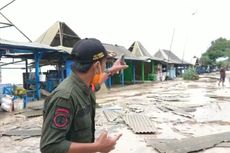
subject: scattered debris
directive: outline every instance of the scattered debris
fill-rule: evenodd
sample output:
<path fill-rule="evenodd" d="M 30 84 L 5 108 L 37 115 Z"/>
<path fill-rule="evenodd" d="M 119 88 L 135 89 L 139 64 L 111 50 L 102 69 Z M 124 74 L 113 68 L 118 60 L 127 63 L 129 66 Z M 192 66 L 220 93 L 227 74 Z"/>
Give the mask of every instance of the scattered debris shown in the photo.
<path fill-rule="evenodd" d="M 14 141 L 18 141 L 32 137 L 30 136 L 17 136 L 13 138 Z"/>
<path fill-rule="evenodd" d="M 141 152 L 148 153 L 157 152 L 172 153 L 185 152 L 190 149 L 193 150 L 201 150 L 212 147 L 216 147 L 203 152 L 230 152 L 230 143 L 228 139 L 218 137 L 218 136 L 200 138 L 199 140 L 193 136 L 207 135 L 228 130 L 230 126 L 229 113 L 230 106 L 229 99 L 230 87 L 227 83 L 225 87 L 218 87 L 218 82 L 212 83 L 203 79 L 200 81 L 183 81 L 177 80 L 157 83 L 139 84 L 132 86 L 127 86 L 120 88 L 115 88 L 102 94 L 98 94 L 97 103 L 100 107 L 96 111 L 96 116 L 95 121 L 96 129 L 95 136 L 98 137 L 102 130 L 108 130 L 109 134 L 114 135 L 121 132 L 124 136 L 118 141 L 119 145 L 113 152 L 137 153 Z M 18 152 L 28 153 L 32 152 L 36 153 L 40 152 L 39 148 L 40 132 L 43 120 L 41 115 L 44 101 L 30 102 L 27 105 L 27 109 L 11 113 L 9 112 L 0 112 L 0 141 L 5 142 L 0 144 L 1 152 L 13 153 Z M 204 96 L 207 94 L 213 96 L 219 96 L 219 98 L 211 98 Z M 151 139 L 147 142 L 153 147 L 147 147 L 144 140 Z M 39 130 L 34 133 L 30 130 Z M 155 138 L 166 138 L 161 140 Z M 34 118 L 30 117 L 41 116 Z M 156 148 L 157 151 L 152 151 Z M 218 139 L 214 141 L 211 139 Z"/>
<path fill-rule="evenodd" d="M 186 87 L 188 88 L 192 88 L 192 89 L 196 88 L 200 88 L 199 85 L 195 84 L 190 84 Z"/>
<path fill-rule="evenodd" d="M 190 118 L 193 118 L 193 115 L 190 114 L 182 109 L 181 109 L 177 107 L 166 104 L 161 104 L 163 103 L 159 104 L 160 103 L 156 104 L 157 108 L 158 108 L 163 111 L 165 112 L 170 111 L 175 114 L 178 115 Z"/>
<path fill-rule="evenodd" d="M 132 112 L 139 113 L 144 112 L 143 106 L 139 105 L 129 105 L 128 107 Z"/>
<path fill-rule="evenodd" d="M 229 99 L 230 97 L 229 95 L 216 95 L 210 94 L 206 94 L 207 97 L 218 99 L 224 100 L 225 99 Z"/>
<path fill-rule="evenodd" d="M 169 110 L 166 108 L 162 106 L 163 105 L 159 103 L 155 103 L 157 108 L 164 112 L 168 112 Z"/>
<path fill-rule="evenodd" d="M 28 130 L 12 130 L 6 131 L 1 135 L 4 136 L 27 136 L 31 137 L 36 136 L 41 136 L 41 129 L 35 129 L 31 130 L 32 129 Z"/>
<path fill-rule="evenodd" d="M 25 110 L 21 110 L 14 113 L 14 115 L 20 115 L 18 114 L 26 116 L 28 118 L 42 116 L 43 112 L 43 110 L 38 110 L 40 109 L 36 110 L 24 109 Z"/>
<path fill-rule="evenodd" d="M 230 142 L 224 142 L 222 143 L 218 144 L 214 147 L 219 147 L 230 148 Z"/>
<path fill-rule="evenodd" d="M 27 111 L 27 109 L 22 109 L 24 110 L 21 110 L 14 112 L 14 116 L 15 115 L 21 114 Z"/>
<path fill-rule="evenodd" d="M 150 139 L 146 140 L 148 146 L 151 146 L 161 153 L 187 153 L 191 152 L 198 151 L 214 147 L 222 142 L 226 142 L 230 141 L 230 132 L 225 132 L 223 133 L 210 135 L 198 137 L 186 138 L 180 140 L 170 139 Z"/>
<path fill-rule="evenodd" d="M 186 112 L 195 112 L 196 110 L 196 108 L 181 108 Z"/>
<path fill-rule="evenodd" d="M 97 126 L 101 126 L 105 125 L 108 121 L 103 113 L 103 111 L 100 111 L 100 113 L 97 113 L 95 119 L 95 125 Z M 98 111 L 97 110 L 97 112 L 98 112 Z"/>
<path fill-rule="evenodd" d="M 35 109 L 33 110 L 43 109 L 44 105 L 44 100 L 39 100 L 41 101 L 32 102 L 28 103 L 27 106 L 28 109 Z"/>
<path fill-rule="evenodd" d="M 35 117 L 42 116 L 43 112 L 43 110 L 34 110 L 30 111 L 27 111 L 21 114 L 24 115 L 28 118 Z"/>
<path fill-rule="evenodd" d="M 159 97 L 154 97 L 156 100 L 157 98 L 157 100 L 162 102 L 167 101 L 179 102 L 182 100 L 177 96 L 157 96 Z"/>

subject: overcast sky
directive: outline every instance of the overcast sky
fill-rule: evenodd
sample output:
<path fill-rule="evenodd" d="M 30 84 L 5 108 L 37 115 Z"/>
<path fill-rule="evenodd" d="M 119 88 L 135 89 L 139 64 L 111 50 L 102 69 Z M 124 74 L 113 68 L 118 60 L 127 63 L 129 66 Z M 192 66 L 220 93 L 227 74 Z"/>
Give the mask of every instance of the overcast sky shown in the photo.
<path fill-rule="evenodd" d="M 202 52 L 205 52 L 210 45 L 211 41 L 220 37 L 224 37 L 230 40 L 230 24 L 229 20 L 230 16 L 230 4 L 229 0 L 80 0 L 17 0 L 12 4 L 1 11 L 31 39 L 34 40 L 58 20 L 64 22 L 68 25 L 82 38 L 89 37 L 94 37 L 100 39 L 103 43 L 117 44 L 129 48 L 134 41 L 140 41 L 149 52 L 153 54 L 159 49 L 170 49 L 170 46 L 174 29 L 174 37 L 171 49 L 178 57 L 182 58 L 184 50 L 184 59 L 190 61 L 193 56 L 200 56 Z M 19 41 L 27 41 L 23 36 L 12 27 L 7 29 L 0 29 L 0 38 Z M 2 6 L 12 0 L 0 0 L 0 7 Z M 6 21 L 0 17 L 0 23 Z"/>

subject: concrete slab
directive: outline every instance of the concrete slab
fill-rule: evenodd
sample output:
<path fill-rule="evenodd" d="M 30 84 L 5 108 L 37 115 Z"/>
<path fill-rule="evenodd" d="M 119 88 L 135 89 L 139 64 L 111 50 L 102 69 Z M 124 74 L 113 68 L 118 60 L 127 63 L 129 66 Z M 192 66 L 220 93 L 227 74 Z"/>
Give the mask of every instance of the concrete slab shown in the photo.
<path fill-rule="evenodd" d="M 197 151 L 204 150 L 208 148 L 211 148 L 218 144 L 222 142 L 230 141 L 230 132 L 224 132 L 226 133 L 215 134 L 206 136 L 187 138 L 179 140 L 156 140 L 158 139 L 152 140 L 147 140 L 147 145 L 150 146 L 151 146 L 157 150 L 161 153 L 185 153 Z"/>

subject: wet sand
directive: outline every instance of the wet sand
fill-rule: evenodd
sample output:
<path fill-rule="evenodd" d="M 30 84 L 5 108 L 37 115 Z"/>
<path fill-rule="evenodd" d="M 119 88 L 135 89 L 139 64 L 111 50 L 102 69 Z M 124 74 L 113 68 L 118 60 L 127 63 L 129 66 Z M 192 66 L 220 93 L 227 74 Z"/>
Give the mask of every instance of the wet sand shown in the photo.
<path fill-rule="evenodd" d="M 5 118 L 10 116 L 8 115 L 12 115 L 12 113 L 6 112 L 2 110 L 0 110 L 0 120 L 4 119 Z"/>

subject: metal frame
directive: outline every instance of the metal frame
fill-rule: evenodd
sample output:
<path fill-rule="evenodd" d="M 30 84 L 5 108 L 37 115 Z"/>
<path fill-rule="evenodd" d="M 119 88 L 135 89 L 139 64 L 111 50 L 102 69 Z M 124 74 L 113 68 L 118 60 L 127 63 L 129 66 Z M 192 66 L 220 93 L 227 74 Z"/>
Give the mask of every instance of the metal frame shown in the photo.
<path fill-rule="evenodd" d="M 5 28 L 13 26 L 12 24 L 8 23 L 0 22 L 0 28 Z"/>
<path fill-rule="evenodd" d="M 44 58 L 44 54 L 46 53 L 61 52 L 60 49 L 56 48 L 57 47 L 52 47 L 44 45 L 31 43 L 21 43 L 13 42 L 2 40 L 0 40 L 0 48 L 3 52 L 5 50 L 4 54 L 2 56 L 6 58 L 17 58 L 22 59 L 21 61 L 17 61 L 9 63 L 5 63 L 8 64 L 13 64 L 17 62 L 20 62 L 25 61 L 26 73 L 28 73 L 28 59 L 33 59 L 35 62 L 35 96 L 32 98 L 34 99 L 35 98 L 39 100 L 41 96 L 40 92 L 40 88 L 41 84 L 39 79 L 40 67 L 40 63 L 42 58 Z M 29 98 L 27 98 L 29 97 L 25 98 L 25 104 L 27 103 Z M 22 55 L 30 55 L 30 57 L 24 56 Z M 5 64 L 1 64 L 4 65 L 6 65 Z"/>

